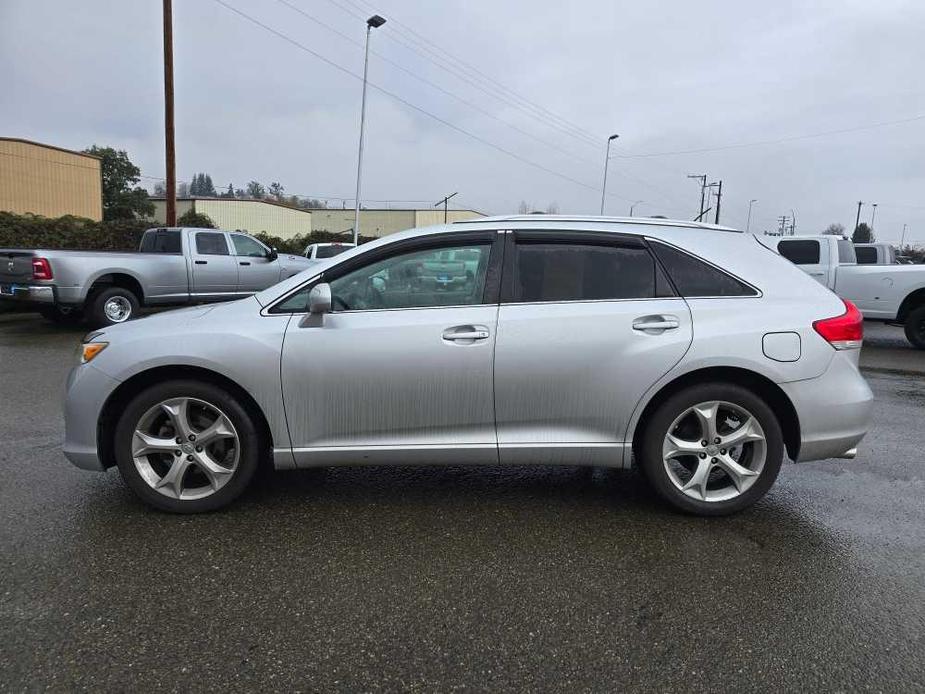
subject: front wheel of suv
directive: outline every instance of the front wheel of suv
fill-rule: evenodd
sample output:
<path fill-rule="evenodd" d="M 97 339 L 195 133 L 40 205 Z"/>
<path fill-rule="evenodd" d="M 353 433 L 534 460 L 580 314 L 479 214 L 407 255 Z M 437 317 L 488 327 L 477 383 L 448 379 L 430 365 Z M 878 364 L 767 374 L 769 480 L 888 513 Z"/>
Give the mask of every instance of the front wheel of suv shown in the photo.
<path fill-rule="evenodd" d="M 116 425 L 114 442 L 116 462 L 124 480 L 133 491 L 147 503 L 162 510 L 178 513 L 196 513 L 214 510 L 229 504 L 246 489 L 259 465 L 261 438 L 252 418 L 238 400 L 223 389 L 208 383 L 189 380 L 163 382 L 143 390 L 130 401 Z"/>
<path fill-rule="evenodd" d="M 699 515 L 726 515 L 747 508 L 763 496 L 774 483 L 783 461 L 784 451 L 783 435 L 777 419 L 765 401 L 747 389 L 733 384 L 700 384 L 678 391 L 660 404 L 646 423 L 637 451 L 642 472 L 660 497 L 680 510 Z"/>

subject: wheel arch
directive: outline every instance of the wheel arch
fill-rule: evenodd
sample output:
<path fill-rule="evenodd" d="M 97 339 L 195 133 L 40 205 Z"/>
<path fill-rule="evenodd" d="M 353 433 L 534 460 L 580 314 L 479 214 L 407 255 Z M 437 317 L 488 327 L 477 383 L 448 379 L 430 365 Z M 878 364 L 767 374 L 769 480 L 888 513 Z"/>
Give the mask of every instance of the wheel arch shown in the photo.
<path fill-rule="evenodd" d="M 131 274 L 120 271 L 118 272 L 106 272 L 92 279 L 87 292 L 87 300 L 90 301 L 95 293 L 106 287 L 113 286 L 129 290 L 134 294 L 141 305 L 144 305 L 144 290 L 142 285 L 138 278 Z"/>
<path fill-rule="evenodd" d="M 101 410 L 97 425 L 97 439 L 100 459 L 106 469 L 116 465 L 113 439 L 119 414 L 133 397 L 149 386 L 169 380 L 187 379 L 206 382 L 226 390 L 237 399 L 253 418 L 261 437 L 261 447 L 266 454 L 273 448 L 272 433 L 267 419 L 262 409 L 250 393 L 234 381 L 223 374 L 202 367 L 182 365 L 154 367 L 137 373 L 124 381 L 112 392 Z"/>
<path fill-rule="evenodd" d="M 641 440 L 645 427 L 651 415 L 667 398 L 688 387 L 705 383 L 730 383 L 745 387 L 764 399 L 777 417 L 781 427 L 788 456 L 795 461 L 799 454 L 801 438 L 799 417 L 791 400 L 779 386 L 766 377 L 754 371 L 739 367 L 707 367 L 683 374 L 660 388 L 649 400 L 636 420 L 632 438 L 634 454 Z"/>
<path fill-rule="evenodd" d="M 896 320 L 899 322 L 904 322 L 911 311 L 920 306 L 925 305 L 925 287 L 921 287 L 909 293 L 902 301 L 898 310 Z"/>

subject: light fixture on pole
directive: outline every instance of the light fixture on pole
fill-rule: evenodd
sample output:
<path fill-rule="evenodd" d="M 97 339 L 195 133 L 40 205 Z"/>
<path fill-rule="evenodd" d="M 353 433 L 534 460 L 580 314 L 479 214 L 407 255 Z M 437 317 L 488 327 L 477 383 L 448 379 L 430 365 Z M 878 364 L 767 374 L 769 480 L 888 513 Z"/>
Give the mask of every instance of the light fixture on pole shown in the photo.
<path fill-rule="evenodd" d="M 749 202 L 747 221 L 746 229 L 746 233 L 748 233 L 750 229 L 750 220 L 752 212 L 752 207 L 754 203 L 759 201 L 756 199 L 751 199 Z"/>
<path fill-rule="evenodd" d="M 361 189 L 362 163 L 364 140 L 367 82 L 369 55 L 369 45 L 371 29 L 380 27 L 387 22 L 384 18 L 378 15 L 373 15 L 367 21 L 367 26 L 361 107 L 360 133 L 359 140 L 355 208 L 355 216 L 353 232 L 353 245 L 359 245 L 359 222 L 361 202 Z"/>
<path fill-rule="evenodd" d="M 611 142 L 619 137 L 619 134 L 614 134 L 609 137 L 607 141 L 604 172 L 602 189 L 602 193 L 600 209 L 600 215 L 604 214 L 606 190 L 607 178 L 610 155 L 609 156 Z"/>
<path fill-rule="evenodd" d="M 637 200 L 630 205 L 629 216 L 632 217 L 634 216 L 634 208 L 639 204 L 641 204 L 645 202 L 644 200 Z"/>
<path fill-rule="evenodd" d="M 870 225 L 871 229 L 873 229 L 874 223 L 877 207 L 877 203 L 873 203 L 872 206 L 872 212 Z"/>

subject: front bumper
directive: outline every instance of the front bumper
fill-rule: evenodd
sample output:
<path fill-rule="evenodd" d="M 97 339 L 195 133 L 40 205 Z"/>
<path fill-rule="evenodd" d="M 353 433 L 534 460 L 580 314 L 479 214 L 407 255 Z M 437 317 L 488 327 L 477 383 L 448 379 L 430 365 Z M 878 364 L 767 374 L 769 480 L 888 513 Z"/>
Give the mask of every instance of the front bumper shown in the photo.
<path fill-rule="evenodd" d="M 98 426 L 102 409 L 111 394 L 120 383 L 89 364 L 73 367 L 68 377 L 64 409 L 65 421 L 65 437 L 63 451 L 68 460 L 78 467 L 87 470 L 104 471 L 105 467 L 98 452 Z"/>
<path fill-rule="evenodd" d="M 856 350 L 836 353 L 827 370 L 818 378 L 779 384 L 795 407 L 800 423 L 801 443 L 796 462 L 801 462 L 848 456 L 866 434 L 870 425 L 873 406 L 873 394 L 858 368 Z"/>
<path fill-rule="evenodd" d="M 0 284 L 0 300 L 14 302 L 24 304 L 30 304 L 53 305 L 55 302 L 55 296 L 54 287 L 49 285 L 31 285 L 9 284 Z"/>

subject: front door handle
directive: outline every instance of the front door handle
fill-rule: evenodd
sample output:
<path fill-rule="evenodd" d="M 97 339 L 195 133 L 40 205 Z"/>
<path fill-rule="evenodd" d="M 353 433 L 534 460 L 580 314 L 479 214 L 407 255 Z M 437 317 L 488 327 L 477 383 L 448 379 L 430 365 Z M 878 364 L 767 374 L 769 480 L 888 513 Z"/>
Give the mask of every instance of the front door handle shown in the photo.
<path fill-rule="evenodd" d="M 240 264 L 238 265 L 245 266 L 249 266 L 252 264 L 248 261 L 242 261 L 238 263 Z"/>
<path fill-rule="evenodd" d="M 478 340 L 483 340 L 491 336 L 487 326 L 479 325 L 463 325 L 449 328 L 443 331 L 442 336 L 443 340 L 468 344 Z"/>
<path fill-rule="evenodd" d="M 645 332 L 652 331 L 662 331 L 676 329 L 680 326 L 680 321 L 676 316 L 670 315 L 651 315 L 638 318 L 633 321 L 632 326 L 634 330 Z"/>
<path fill-rule="evenodd" d="M 197 260 L 196 259 L 195 264 L 200 265 L 204 265 L 208 264 L 208 261 L 201 260 Z"/>

